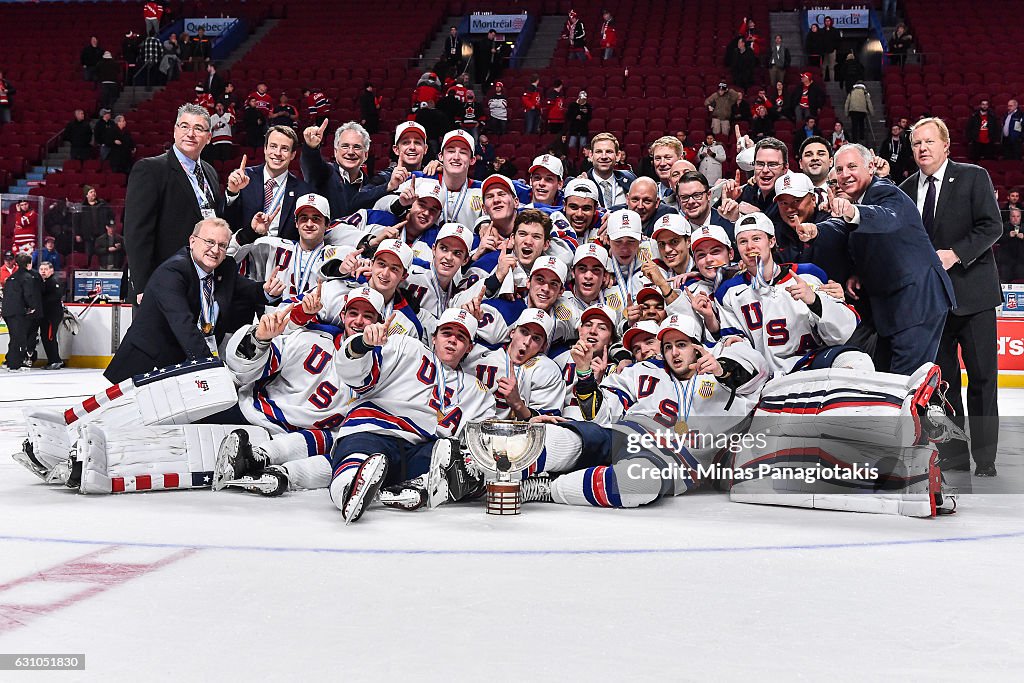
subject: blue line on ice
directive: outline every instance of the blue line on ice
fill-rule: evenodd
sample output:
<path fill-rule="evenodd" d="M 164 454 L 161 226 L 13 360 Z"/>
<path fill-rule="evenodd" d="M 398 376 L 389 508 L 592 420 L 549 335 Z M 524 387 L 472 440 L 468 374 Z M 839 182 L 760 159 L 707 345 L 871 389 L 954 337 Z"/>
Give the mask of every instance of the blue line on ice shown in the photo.
<path fill-rule="evenodd" d="M 296 547 L 131 542 L 106 539 L 70 539 L 24 536 L 0 535 L 0 541 L 12 541 L 85 545 L 113 545 L 125 547 L 213 550 L 279 553 L 320 553 L 354 555 L 419 555 L 476 556 L 499 555 L 522 556 L 563 555 L 621 555 L 719 553 L 822 550 L 903 546 L 948 543 L 960 543 L 1023 538 L 1023 530 L 1004 533 L 924 539 L 890 540 L 867 542 L 745 546 L 716 546 L 685 548 L 561 549 L 415 549 Z"/>

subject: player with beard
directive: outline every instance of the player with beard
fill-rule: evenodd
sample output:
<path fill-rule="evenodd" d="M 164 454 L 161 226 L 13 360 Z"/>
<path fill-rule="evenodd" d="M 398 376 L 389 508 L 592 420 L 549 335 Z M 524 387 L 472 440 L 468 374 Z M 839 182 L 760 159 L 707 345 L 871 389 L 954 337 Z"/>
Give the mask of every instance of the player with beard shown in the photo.
<path fill-rule="evenodd" d="M 333 479 L 329 485 L 331 497 L 347 525 L 359 519 L 382 485 L 404 482 L 427 472 L 433 447 L 438 440 L 458 436 L 465 424 L 494 416 L 494 398 L 477 380 L 457 369 L 473 345 L 477 323 L 468 312 L 460 309 L 448 309 L 443 313 L 433 338 L 433 352 L 418 341 L 403 335 L 395 336 L 388 333 L 394 318 L 368 326 L 345 342 L 336 355 L 339 376 L 353 391 L 356 398 L 336 433 L 337 440 L 332 452 Z"/>
<path fill-rule="evenodd" d="M 334 442 L 333 431 L 345 416 L 352 394 L 340 379 L 333 358 L 343 340 L 380 321 L 384 302 L 380 293 L 366 286 L 347 292 L 337 280 L 326 284 L 326 291 L 315 291 L 299 305 L 307 315 L 319 315 L 327 323 L 312 323 L 289 331 L 290 314 L 287 308 L 263 316 L 257 324 L 238 330 L 228 343 L 224 361 L 239 383 L 239 407 L 247 422 L 267 429 L 272 440 L 253 446 L 245 429 L 233 431 L 220 445 L 214 478 L 214 491 L 231 485 L 272 497 L 287 490 L 325 488 L 331 480 L 330 452 Z"/>
<path fill-rule="evenodd" d="M 783 374 L 805 368 L 842 367 L 852 369 L 874 370 L 870 357 L 847 343 L 860 321 L 853 308 L 821 290 L 827 279 L 822 270 L 813 264 L 776 264 L 771 253 L 775 245 L 774 226 L 765 214 L 755 213 L 741 218 L 734 229 L 744 272 L 722 283 L 715 295 L 720 310 L 721 336 L 733 334 L 745 336 L 764 357 L 772 373 Z"/>
<path fill-rule="evenodd" d="M 471 251 L 473 235 L 466 227 L 454 223 L 443 225 L 438 233 L 432 249 L 432 258 L 429 267 L 413 265 L 406 283 L 409 296 L 417 300 L 419 305 L 418 316 L 428 332 L 432 334 L 441 315 L 450 305 L 463 279 L 461 268 L 468 260 Z"/>

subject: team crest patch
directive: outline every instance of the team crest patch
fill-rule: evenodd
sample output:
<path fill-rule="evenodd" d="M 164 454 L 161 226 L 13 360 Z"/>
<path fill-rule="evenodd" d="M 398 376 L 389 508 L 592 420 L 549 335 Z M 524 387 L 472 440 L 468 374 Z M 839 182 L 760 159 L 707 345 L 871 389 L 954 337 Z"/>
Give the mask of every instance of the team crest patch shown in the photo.
<path fill-rule="evenodd" d="M 706 379 L 702 380 L 698 388 L 698 395 L 705 399 L 711 398 L 715 389 L 715 381 Z"/>
<path fill-rule="evenodd" d="M 555 318 L 559 320 L 566 321 L 570 320 L 572 317 L 572 313 L 570 308 L 562 304 L 558 304 L 555 309 Z"/>

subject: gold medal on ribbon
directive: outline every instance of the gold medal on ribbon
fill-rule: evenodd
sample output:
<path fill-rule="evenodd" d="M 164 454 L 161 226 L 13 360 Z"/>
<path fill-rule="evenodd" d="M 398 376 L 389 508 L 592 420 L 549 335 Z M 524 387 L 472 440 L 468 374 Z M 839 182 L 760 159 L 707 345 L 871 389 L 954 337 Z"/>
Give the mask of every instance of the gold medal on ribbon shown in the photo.
<path fill-rule="evenodd" d="M 201 330 L 204 335 L 208 335 L 212 333 L 214 326 L 212 323 L 202 323 Z"/>
<path fill-rule="evenodd" d="M 681 419 L 674 424 L 673 430 L 676 434 L 685 435 L 688 431 L 688 426 L 685 420 Z"/>

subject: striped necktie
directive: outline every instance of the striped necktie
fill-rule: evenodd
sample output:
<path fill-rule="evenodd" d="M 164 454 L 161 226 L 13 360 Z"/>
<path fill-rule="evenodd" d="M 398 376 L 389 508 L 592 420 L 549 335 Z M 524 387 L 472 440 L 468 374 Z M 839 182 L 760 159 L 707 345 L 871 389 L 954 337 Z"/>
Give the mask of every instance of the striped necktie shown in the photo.
<path fill-rule="evenodd" d="M 275 180 L 271 178 L 267 182 L 265 186 L 264 207 L 263 212 L 269 212 L 277 186 Z"/>
<path fill-rule="evenodd" d="M 201 208 L 208 208 L 213 205 L 213 198 L 209 189 L 204 173 L 203 173 L 201 161 L 196 160 L 194 171 L 198 186 L 205 199 L 204 206 Z"/>

